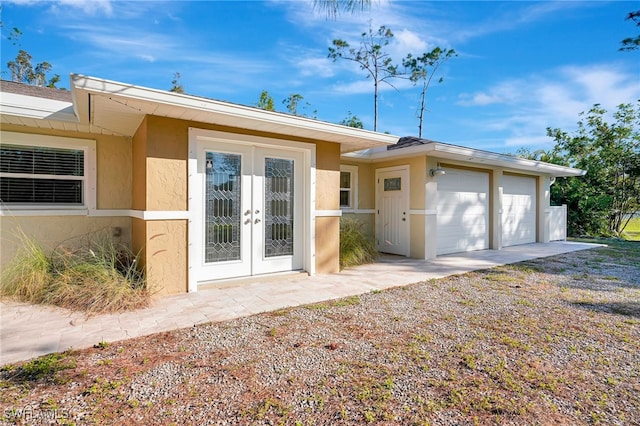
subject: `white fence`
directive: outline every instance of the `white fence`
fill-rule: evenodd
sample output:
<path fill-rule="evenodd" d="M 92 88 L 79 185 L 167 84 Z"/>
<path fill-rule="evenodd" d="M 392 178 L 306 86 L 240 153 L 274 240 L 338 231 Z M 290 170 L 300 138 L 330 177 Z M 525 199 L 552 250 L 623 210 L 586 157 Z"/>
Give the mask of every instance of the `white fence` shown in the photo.
<path fill-rule="evenodd" d="M 550 241 L 566 240 L 567 228 L 567 205 L 562 205 L 560 206 L 551 206 L 549 212 L 550 210 L 549 221 L 549 233 Z"/>

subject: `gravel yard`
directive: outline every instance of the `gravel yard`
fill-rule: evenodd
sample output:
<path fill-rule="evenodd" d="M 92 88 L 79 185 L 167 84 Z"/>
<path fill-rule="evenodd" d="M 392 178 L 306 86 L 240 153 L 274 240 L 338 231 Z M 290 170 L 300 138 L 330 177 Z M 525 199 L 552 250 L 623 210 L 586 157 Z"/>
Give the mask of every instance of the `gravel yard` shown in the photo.
<path fill-rule="evenodd" d="M 159 334 L 45 357 L 4 367 L 0 373 L 2 420 L 9 424 L 191 424 L 203 425 L 268 424 L 314 425 L 321 424 L 585 424 L 640 425 L 640 243 L 617 243 L 605 247 L 414 284 L 409 286 Z"/>

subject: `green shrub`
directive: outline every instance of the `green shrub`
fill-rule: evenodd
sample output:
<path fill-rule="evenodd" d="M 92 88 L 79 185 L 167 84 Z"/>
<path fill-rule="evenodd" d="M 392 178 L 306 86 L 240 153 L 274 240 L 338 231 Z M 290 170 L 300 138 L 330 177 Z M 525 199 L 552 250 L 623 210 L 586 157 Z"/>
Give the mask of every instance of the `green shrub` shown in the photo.
<path fill-rule="evenodd" d="M 347 267 L 360 265 L 373 262 L 378 258 L 378 253 L 372 239 L 368 238 L 363 229 L 363 225 L 360 221 L 350 218 L 342 218 L 340 224 L 340 269 Z"/>
<path fill-rule="evenodd" d="M 147 288 L 144 274 L 137 267 L 137 256 L 124 246 L 115 244 L 109 236 L 103 233 L 93 234 L 82 244 L 60 245 L 53 250 L 51 254 L 47 254 L 37 242 L 21 233 L 20 237 L 22 241 L 22 248 L 14 260 L 5 268 L 0 276 L 0 295 L 25 302 L 49 304 L 92 314 L 130 310 L 146 306 L 150 303 L 150 294 Z"/>

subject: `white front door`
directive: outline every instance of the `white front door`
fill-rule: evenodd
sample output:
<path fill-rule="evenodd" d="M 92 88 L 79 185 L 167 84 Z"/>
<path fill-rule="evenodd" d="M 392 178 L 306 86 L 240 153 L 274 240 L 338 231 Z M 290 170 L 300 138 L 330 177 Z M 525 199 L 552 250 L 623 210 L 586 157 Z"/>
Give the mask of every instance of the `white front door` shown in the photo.
<path fill-rule="evenodd" d="M 195 195 L 201 197 L 202 204 L 195 213 L 195 225 L 199 238 L 193 239 L 202 254 L 193 272 L 198 282 L 276 272 L 295 270 L 303 268 L 303 224 L 304 204 L 303 181 L 304 154 L 298 151 L 220 142 L 200 143 L 197 150 L 198 175 L 196 179 L 202 186 Z"/>
<path fill-rule="evenodd" d="M 376 184 L 377 188 L 376 205 L 376 249 L 381 252 L 409 256 L 409 173 L 408 166 L 390 169 L 380 169 L 376 171 Z"/>

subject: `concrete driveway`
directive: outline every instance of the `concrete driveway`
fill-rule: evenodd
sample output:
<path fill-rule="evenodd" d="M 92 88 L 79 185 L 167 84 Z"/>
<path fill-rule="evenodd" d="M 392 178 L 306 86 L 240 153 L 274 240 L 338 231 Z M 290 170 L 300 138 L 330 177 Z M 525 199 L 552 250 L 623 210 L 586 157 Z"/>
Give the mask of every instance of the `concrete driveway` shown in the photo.
<path fill-rule="evenodd" d="M 434 260 L 418 260 L 395 256 L 384 256 L 376 263 L 348 269 L 336 274 L 310 276 L 300 273 L 255 278 L 202 289 L 195 293 L 188 293 L 157 299 L 150 308 L 118 314 L 109 314 L 90 317 L 63 309 L 10 302 L 0 302 L 0 365 L 25 360 L 53 352 L 90 347 L 99 342 L 111 342 L 212 322 L 218 322 L 269 311 L 355 295 L 447 276 L 576 251 L 601 246 L 596 244 L 565 242 L 551 242 L 508 247 L 501 250 L 485 250 L 441 256 Z"/>

